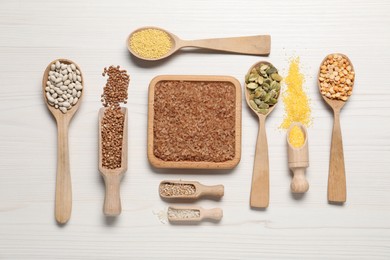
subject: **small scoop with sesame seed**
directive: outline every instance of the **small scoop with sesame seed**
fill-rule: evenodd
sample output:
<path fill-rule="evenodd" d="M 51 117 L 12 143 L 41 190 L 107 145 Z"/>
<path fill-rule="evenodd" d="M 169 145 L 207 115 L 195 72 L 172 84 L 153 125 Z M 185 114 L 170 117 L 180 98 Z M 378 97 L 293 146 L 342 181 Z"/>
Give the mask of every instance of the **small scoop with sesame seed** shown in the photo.
<path fill-rule="evenodd" d="M 196 40 L 183 40 L 171 33 L 163 29 L 156 27 L 142 27 L 132 32 L 129 36 L 127 42 L 128 50 L 137 58 L 149 61 L 156 61 L 166 58 L 182 48 L 189 47 L 202 48 L 206 49 L 226 52 L 265 56 L 269 55 L 271 42 L 270 35 L 262 35 L 241 37 L 208 39 Z"/>
<path fill-rule="evenodd" d="M 194 200 L 205 197 L 209 198 L 220 199 L 224 194 L 224 186 L 222 185 L 207 186 L 200 183 L 196 181 L 183 181 L 181 180 L 177 181 L 165 180 L 160 183 L 159 188 L 159 193 L 161 197 L 166 200 L 185 199 Z"/>
<path fill-rule="evenodd" d="M 327 55 L 321 64 L 318 76 L 318 84 L 320 93 L 327 104 L 332 108 L 334 115 L 334 121 L 331 146 L 328 182 L 328 201 L 332 202 L 341 203 L 346 202 L 346 184 L 344 160 L 342 139 L 340 123 L 340 111 L 352 93 L 353 86 L 354 84 L 355 74 L 352 63 L 346 55 L 337 53 L 333 54 Z"/>
<path fill-rule="evenodd" d="M 124 174 L 127 170 L 128 162 L 127 158 L 128 156 L 128 141 L 127 112 L 127 108 L 121 108 L 117 110 L 113 110 L 109 107 L 100 108 L 99 115 L 99 170 L 104 180 L 106 189 L 104 202 L 103 211 L 106 216 L 118 216 L 121 212 L 120 189 L 120 182 Z M 118 119 L 122 117 L 124 123 L 119 123 Z M 106 110 L 110 113 L 105 114 Z M 121 127 L 122 131 L 118 131 Z M 116 139 L 116 142 L 111 141 Z"/>

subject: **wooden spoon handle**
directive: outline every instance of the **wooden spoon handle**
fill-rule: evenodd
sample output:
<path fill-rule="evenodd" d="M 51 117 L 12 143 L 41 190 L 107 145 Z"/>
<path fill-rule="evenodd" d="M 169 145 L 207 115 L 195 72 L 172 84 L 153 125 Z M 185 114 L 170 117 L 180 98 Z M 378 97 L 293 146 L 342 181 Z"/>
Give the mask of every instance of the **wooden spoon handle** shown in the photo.
<path fill-rule="evenodd" d="M 257 140 L 255 156 L 253 172 L 252 180 L 252 184 L 250 198 L 250 206 L 253 207 L 264 208 L 268 207 L 269 203 L 269 168 L 268 147 L 266 134 L 265 123 L 265 117 L 260 115 L 259 124 L 259 130 Z"/>
<path fill-rule="evenodd" d="M 224 194 L 224 187 L 223 185 L 219 185 L 209 186 L 198 184 L 201 185 L 202 190 L 201 195 L 203 197 L 221 198 Z"/>
<path fill-rule="evenodd" d="M 223 213 L 222 209 L 218 208 L 213 208 L 211 209 L 204 209 L 203 211 L 203 215 L 202 219 L 209 219 L 218 221 L 222 219 Z"/>
<path fill-rule="evenodd" d="M 291 191 L 294 193 L 303 193 L 307 192 L 309 188 L 309 184 L 306 178 L 305 177 L 305 168 L 301 167 L 300 168 L 296 168 L 292 169 L 293 173 L 293 178 L 291 184 Z"/>
<path fill-rule="evenodd" d="M 340 122 L 340 111 L 338 110 L 334 112 L 334 123 L 333 127 L 331 147 L 330 158 L 329 172 L 328 181 L 328 200 L 332 202 L 346 202 L 346 181 L 344 160 L 342 138 Z"/>
<path fill-rule="evenodd" d="M 57 166 L 56 187 L 55 198 L 55 217 L 58 223 L 64 224 L 70 219 L 72 207 L 72 192 L 70 170 L 69 158 L 68 139 L 68 125 L 67 121 L 59 121 L 57 124 L 58 133 L 58 137 Z"/>
<path fill-rule="evenodd" d="M 106 188 L 104 204 L 103 209 L 104 214 L 107 216 L 116 216 L 120 215 L 121 211 L 120 189 L 120 183 L 122 176 L 120 175 L 104 175 L 105 187 Z"/>
<path fill-rule="evenodd" d="M 207 39 L 187 41 L 182 41 L 180 47 L 196 47 L 215 50 L 230 52 L 235 53 L 249 54 L 258 55 L 269 55 L 270 51 L 270 44 L 271 40 L 269 35 L 259 35 L 257 36 L 238 37 L 228 38 L 223 38 Z"/>

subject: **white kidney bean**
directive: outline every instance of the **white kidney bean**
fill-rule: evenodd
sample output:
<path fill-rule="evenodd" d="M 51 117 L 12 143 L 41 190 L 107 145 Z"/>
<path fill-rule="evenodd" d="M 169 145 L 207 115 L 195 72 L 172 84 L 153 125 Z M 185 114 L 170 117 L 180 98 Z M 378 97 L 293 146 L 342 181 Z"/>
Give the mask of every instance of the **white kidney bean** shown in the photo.
<path fill-rule="evenodd" d="M 47 100 L 49 105 L 53 106 L 58 109 L 60 109 L 62 113 L 65 113 L 75 105 L 76 105 L 82 93 L 81 92 L 83 88 L 81 74 L 75 64 L 67 64 L 57 61 L 50 65 L 50 70 L 48 74 L 48 78 L 45 89 L 46 95 Z"/>

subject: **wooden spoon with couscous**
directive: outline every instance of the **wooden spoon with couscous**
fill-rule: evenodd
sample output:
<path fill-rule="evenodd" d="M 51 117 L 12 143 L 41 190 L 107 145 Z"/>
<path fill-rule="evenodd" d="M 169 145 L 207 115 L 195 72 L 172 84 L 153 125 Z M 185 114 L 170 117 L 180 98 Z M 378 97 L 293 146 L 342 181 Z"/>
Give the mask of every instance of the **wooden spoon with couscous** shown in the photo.
<path fill-rule="evenodd" d="M 355 75 L 354 69 L 352 63 L 346 55 L 337 53 L 327 55 L 321 64 L 318 77 L 318 84 L 321 95 L 327 104 L 332 108 L 334 115 L 334 122 L 332 136 L 328 182 L 328 201 L 333 202 L 342 203 L 346 201 L 346 182 L 343 149 L 340 121 L 340 111 L 352 93 L 354 83 Z"/>
<path fill-rule="evenodd" d="M 255 55 L 269 55 L 271 42 L 270 35 L 263 35 L 240 37 L 194 40 L 183 40 L 171 33 L 163 29 L 156 27 L 143 27 L 136 30 L 129 35 L 127 42 L 128 50 L 137 58 L 149 61 L 155 61 L 163 59 L 171 55 L 180 49 L 186 47 L 193 47 L 228 52 Z"/>

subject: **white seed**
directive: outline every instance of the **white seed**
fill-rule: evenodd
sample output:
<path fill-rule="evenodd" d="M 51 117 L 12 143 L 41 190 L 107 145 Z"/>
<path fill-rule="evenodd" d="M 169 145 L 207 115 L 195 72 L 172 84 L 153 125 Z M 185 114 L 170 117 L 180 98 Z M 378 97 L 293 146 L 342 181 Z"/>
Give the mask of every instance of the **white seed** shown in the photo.
<path fill-rule="evenodd" d="M 49 74 L 49 76 L 51 76 L 55 74 L 55 72 L 54 71 L 50 71 Z"/>
<path fill-rule="evenodd" d="M 53 93 L 52 96 L 55 100 L 58 96 L 58 94 L 57 93 Z"/>
<path fill-rule="evenodd" d="M 65 64 L 61 64 L 61 70 L 63 70 L 67 68 L 67 65 Z"/>
<path fill-rule="evenodd" d="M 63 84 L 63 82 L 60 82 L 56 84 L 56 87 L 61 87 Z"/>
<path fill-rule="evenodd" d="M 49 92 L 50 91 L 50 87 L 45 87 L 45 91 Z"/>
<path fill-rule="evenodd" d="M 58 88 L 56 90 L 57 94 L 62 95 L 63 93 L 63 91 Z"/>
<path fill-rule="evenodd" d="M 72 73 L 72 70 L 69 64 L 67 67 L 67 71 L 70 73 Z"/>
<path fill-rule="evenodd" d="M 50 89 L 50 91 L 48 91 L 52 94 L 56 92 L 55 91 L 54 89 Z"/>
<path fill-rule="evenodd" d="M 50 80 L 49 82 L 48 80 L 46 83 L 47 86 L 50 86 L 51 84 Z"/>
<path fill-rule="evenodd" d="M 82 85 L 81 84 L 77 84 L 76 83 L 75 88 L 77 91 L 82 90 Z"/>
<path fill-rule="evenodd" d="M 77 97 L 80 98 L 81 94 L 81 91 L 78 91 L 77 93 Z"/>
<path fill-rule="evenodd" d="M 76 73 L 72 73 L 72 78 L 75 83 L 77 81 L 77 77 Z"/>
<path fill-rule="evenodd" d="M 50 79 L 51 81 L 55 83 L 56 81 L 56 77 L 52 75 L 51 74 Z"/>
<path fill-rule="evenodd" d="M 69 107 L 70 106 L 69 102 L 63 102 L 63 106 L 65 107 Z"/>
<path fill-rule="evenodd" d="M 56 98 L 54 102 L 57 106 L 58 104 L 59 103 L 57 99 Z"/>
<path fill-rule="evenodd" d="M 59 108 L 61 111 L 62 112 L 65 114 L 67 111 L 68 110 L 64 107 L 62 107 Z"/>
<path fill-rule="evenodd" d="M 77 76 L 77 81 L 81 83 L 82 81 L 81 76 Z"/>
<path fill-rule="evenodd" d="M 53 103 L 54 103 L 54 98 L 50 95 L 51 94 L 47 92 L 46 95 L 48 102 Z"/>
<path fill-rule="evenodd" d="M 71 105 L 66 109 L 70 110 L 72 107 L 72 105 Z"/>
<path fill-rule="evenodd" d="M 72 70 L 76 70 L 76 68 L 75 64 L 72 63 L 70 66 Z"/>
<path fill-rule="evenodd" d="M 51 65 L 51 69 L 50 67 L 51 71 L 52 71 L 56 70 L 54 69 L 56 68 L 54 63 L 52 64 Z"/>
<path fill-rule="evenodd" d="M 76 89 L 73 89 L 72 92 L 72 96 L 75 97 L 77 96 L 77 92 Z"/>
<path fill-rule="evenodd" d="M 59 108 L 58 104 L 55 104 L 55 108 L 58 109 Z"/>
<path fill-rule="evenodd" d="M 63 85 L 59 87 L 61 88 L 60 89 L 64 91 L 65 91 L 69 88 L 68 87 Z"/>
<path fill-rule="evenodd" d="M 72 104 L 75 105 L 78 101 L 78 97 L 75 97 L 73 100 Z"/>
<path fill-rule="evenodd" d="M 68 86 L 69 89 L 73 89 L 75 85 L 74 83 L 70 83 Z"/>
<path fill-rule="evenodd" d="M 64 99 L 61 97 L 57 99 L 59 103 L 60 102 L 64 102 Z"/>
<path fill-rule="evenodd" d="M 70 75 L 72 74 L 69 74 L 65 75 L 64 75 L 62 79 L 64 81 L 68 80 L 68 75 Z"/>
<path fill-rule="evenodd" d="M 64 94 L 61 96 L 64 100 L 68 99 L 68 98 L 66 94 Z"/>
<path fill-rule="evenodd" d="M 72 98 L 72 95 L 68 94 L 66 94 L 68 100 L 71 96 Z"/>
<path fill-rule="evenodd" d="M 70 80 L 65 80 L 64 82 L 64 86 L 65 84 L 66 86 L 70 84 Z"/>
<path fill-rule="evenodd" d="M 56 78 L 57 77 L 62 76 L 60 73 L 56 72 L 55 73 Z"/>
<path fill-rule="evenodd" d="M 63 106 L 63 102 L 59 102 L 58 105 L 58 106 L 62 107 Z"/>
<path fill-rule="evenodd" d="M 73 80 L 73 76 L 72 75 L 74 74 L 70 73 L 68 75 L 68 79 L 72 81 Z"/>
<path fill-rule="evenodd" d="M 56 61 L 55 65 L 56 69 L 59 69 L 61 66 L 60 62 L 58 61 Z"/>
<path fill-rule="evenodd" d="M 62 69 L 61 74 L 65 75 L 69 73 L 68 72 L 65 68 L 65 70 L 63 70 Z"/>
<path fill-rule="evenodd" d="M 70 96 L 68 100 L 70 104 L 73 104 L 74 99 L 73 96 Z"/>
<path fill-rule="evenodd" d="M 73 93 L 72 92 L 72 90 L 68 89 L 66 92 L 69 94 Z"/>
<path fill-rule="evenodd" d="M 81 75 L 80 71 L 77 69 L 76 68 L 76 73 L 77 75 Z"/>

